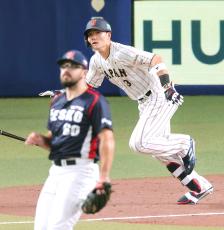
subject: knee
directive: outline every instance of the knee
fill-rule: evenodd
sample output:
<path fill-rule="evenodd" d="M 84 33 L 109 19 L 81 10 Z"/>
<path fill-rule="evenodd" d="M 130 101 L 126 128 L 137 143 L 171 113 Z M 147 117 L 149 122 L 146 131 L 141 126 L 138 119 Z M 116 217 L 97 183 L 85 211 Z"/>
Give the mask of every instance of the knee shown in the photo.
<path fill-rule="evenodd" d="M 130 138 L 129 145 L 130 149 L 136 152 L 143 153 L 147 152 L 148 153 L 149 153 L 149 149 L 146 150 L 146 149 L 143 144 L 141 140 L 140 139 L 132 140 Z"/>

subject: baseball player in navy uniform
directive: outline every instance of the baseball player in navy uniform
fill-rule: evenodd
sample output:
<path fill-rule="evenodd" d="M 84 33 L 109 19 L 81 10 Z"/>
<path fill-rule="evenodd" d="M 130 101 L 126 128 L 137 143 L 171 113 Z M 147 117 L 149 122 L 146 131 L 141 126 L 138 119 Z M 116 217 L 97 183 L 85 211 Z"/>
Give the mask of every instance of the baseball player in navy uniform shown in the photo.
<path fill-rule="evenodd" d="M 29 145 L 36 145 L 41 147 L 50 151 L 49 158 L 52 162 L 48 177 L 42 189 L 37 203 L 34 228 L 36 230 L 72 230 L 79 219 L 82 212 L 81 207 L 88 194 L 96 187 L 99 188 L 105 182 L 110 182 L 109 176 L 112 165 L 114 150 L 114 140 L 110 110 L 107 102 L 104 97 L 94 90 L 88 87 L 85 80 L 88 64 L 86 59 L 80 51 L 76 50 L 70 50 L 63 55 L 58 61 L 60 68 L 60 79 L 65 91 L 53 101 L 49 112 L 48 129 L 48 134 L 44 135 L 33 132 L 28 135 L 25 143 Z M 96 163 L 100 160 L 100 164 Z"/>
<path fill-rule="evenodd" d="M 149 154 L 164 163 L 173 176 L 179 179 L 183 185 L 187 187 L 190 191 L 188 192 L 177 201 L 178 204 L 196 204 L 201 199 L 213 191 L 213 186 L 203 177 L 197 174 L 194 168 L 196 159 L 195 154 L 195 141 L 188 135 L 171 133 L 170 128 L 170 120 L 178 108 L 183 102 L 183 96 L 178 93 L 171 81 L 165 64 L 160 56 L 156 54 L 139 50 L 133 47 L 114 42 L 111 39 L 112 30 L 110 25 L 103 17 L 93 17 L 88 22 L 84 32 L 84 36 L 87 46 L 96 51 L 92 57 L 91 56 L 89 70 L 86 77 L 87 83 L 94 87 L 99 87 L 105 78 L 122 89 L 133 100 L 137 101 L 139 110 L 139 119 L 129 141 L 130 148 L 137 152 Z"/>

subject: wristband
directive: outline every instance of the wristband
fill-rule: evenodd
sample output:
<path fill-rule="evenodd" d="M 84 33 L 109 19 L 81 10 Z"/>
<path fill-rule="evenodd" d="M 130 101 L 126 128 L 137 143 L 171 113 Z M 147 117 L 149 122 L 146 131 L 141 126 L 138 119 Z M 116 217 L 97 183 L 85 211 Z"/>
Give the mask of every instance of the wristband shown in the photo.
<path fill-rule="evenodd" d="M 164 74 L 159 76 L 162 87 L 164 87 L 166 89 L 168 85 L 169 87 L 170 83 L 170 79 L 168 74 Z"/>
<path fill-rule="evenodd" d="M 154 66 L 153 67 L 156 71 L 157 72 L 161 71 L 162 70 L 167 70 L 167 68 L 165 64 L 166 63 L 161 63 L 157 64 Z"/>

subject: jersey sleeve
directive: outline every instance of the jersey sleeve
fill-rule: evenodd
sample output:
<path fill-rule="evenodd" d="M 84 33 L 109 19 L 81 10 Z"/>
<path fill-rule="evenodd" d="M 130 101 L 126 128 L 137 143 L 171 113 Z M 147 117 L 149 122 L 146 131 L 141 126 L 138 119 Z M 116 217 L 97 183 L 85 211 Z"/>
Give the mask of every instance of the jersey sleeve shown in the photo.
<path fill-rule="evenodd" d="M 153 53 L 140 50 L 139 50 L 134 47 L 123 45 L 120 44 L 119 52 L 117 57 L 119 61 L 127 65 L 142 66 L 149 67 L 153 57 L 154 57 L 155 54 Z"/>
<path fill-rule="evenodd" d="M 95 135 L 99 134 L 101 130 L 105 128 L 113 130 L 112 129 L 112 121 L 110 109 L 108 103 L 105 98 L 104 96 L 100 95 L 100 96 L 92 111 L 91 117 L 90 117 Z"/>
<path fill-rule="evenodd" d="M 94 88 L 98 88 L 102 83 L 104 79 L 104 74 L 101 73 L 98 69 L 95 59 L 95 54 L 90 60 L 89 68 L 86 78 L 87 85 L 88 84 L 94 87 Z"/>

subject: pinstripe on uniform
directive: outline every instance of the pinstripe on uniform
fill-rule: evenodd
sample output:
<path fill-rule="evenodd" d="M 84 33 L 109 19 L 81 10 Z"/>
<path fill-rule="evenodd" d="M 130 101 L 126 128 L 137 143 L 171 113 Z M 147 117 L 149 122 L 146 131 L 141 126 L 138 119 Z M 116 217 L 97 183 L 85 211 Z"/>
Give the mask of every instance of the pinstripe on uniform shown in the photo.
<path fill-rule="evenodd" d="M 112 83 L 116 85 L 120 88 L 125 91 L 130 98 L 138 101 L 139 119 L 130 138 L 129 145 L 132 150 L 139 152 L 149 154 L 166 164 L 169 171 L 180 180 L 182 184 L 186 186 L 192 191 L 199 192 L 206 190 L 211 184 L 204 178 L 198 175 L 194 170 L 189 176 L 184 173 L 184 167 L 182 158 L 186 156 L 190 147 L 190 136 L 183 134 L 174 134 L 170 132 L 170 121 L 179 106 L 166 99 L 164 94 L 164 90 L 162 86 L 155 67 L 149 67 L 152 60 L 155 54 L 139 50 L 133 47 L 114 42 L 111 41 L 109 55 L 106 60 L 96 51 L 90 61 L 90 67 L 86 79 L 87 83 L 95 87 L 99 87 L 102 83 L 105 77 Z M 182 177 L 173 174 L 178 170 L 182 173 Z M 169 164 L 175 165 L 175 171 L 170 170 Z M 151 95 L 146 97 L 145 95 L 150 89 Z M 142 98 L 145 100 L 138 100 Z"/>

